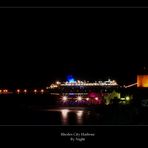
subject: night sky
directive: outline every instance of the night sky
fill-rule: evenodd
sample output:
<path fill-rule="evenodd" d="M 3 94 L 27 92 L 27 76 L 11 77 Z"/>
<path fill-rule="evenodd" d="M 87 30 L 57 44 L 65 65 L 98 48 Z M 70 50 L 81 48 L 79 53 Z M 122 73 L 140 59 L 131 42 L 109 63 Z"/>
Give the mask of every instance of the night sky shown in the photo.
<path fill-rule="evenodd" d="M 142 14 L 133 10 L 132 12 L 128 10 L 113 10 L 109 9 L 95 10 L 91 11 L 90 9 L 76 10 L 65 10 L 57 9 L 51 10 L 35 9 L 33 10 L 17 10 L 10 12 L 5 11 L 3 18 L 1 20 L 1 34 L 0 32 L 1 40 L 0 44 L 1 54 L 0 61 L 1 65 L 0 76 L 0 87 L 45 87 L 50 82 L 57 80 L 61 80 L 65 81 L 68 74 L 72 74 L 76 79 L 89 80 L 96 80 L 112 78 L 117 80 L 120 82 L 130 83 L 136 81 L 136 75 L 138 70 L 147 65 L 147 56 L 146 52 L 147 48 L 147 21 Z"/>
<path fill-rule="evenodd" d="M 16 0 L 14 1 L 7 0 L 3 1 L 0 1 L 0 6 L 44 6 L 42 7 L 47 6 L 148 6 L 148 5 L 147 1 L 143 0 L 142 1 L 140 0 L 116 0 L 112 1 L 106 0 L 67 0 L 63 1 L 55 0 Z"/>

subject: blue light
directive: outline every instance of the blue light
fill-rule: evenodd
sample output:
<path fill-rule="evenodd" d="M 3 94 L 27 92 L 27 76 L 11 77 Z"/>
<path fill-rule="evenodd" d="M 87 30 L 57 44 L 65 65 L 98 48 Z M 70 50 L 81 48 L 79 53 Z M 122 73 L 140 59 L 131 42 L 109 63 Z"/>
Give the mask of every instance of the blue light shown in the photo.
<path fill-rule="evenodd" d="M 69 83 L 72 83 L 76 82 L 72 75 L 69 75 L 67 78 L 67 79 Z"/>

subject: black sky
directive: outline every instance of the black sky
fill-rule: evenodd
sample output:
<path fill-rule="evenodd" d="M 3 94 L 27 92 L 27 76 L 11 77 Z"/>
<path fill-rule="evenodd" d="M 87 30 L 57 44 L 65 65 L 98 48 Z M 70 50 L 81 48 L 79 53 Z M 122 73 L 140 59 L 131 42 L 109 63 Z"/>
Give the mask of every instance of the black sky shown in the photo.
<path fill-rule="evenodd" d="M 109 77 L 114 78 L 120 81 L 135 81 L 137 70 L 147 64 L 147 56 L 146 52 L 147 48 L 147 20 L 136 15 L 140 12 L 125 10 L 112 10 L 108 9 L 98 10 L 69 10 L 44 10 L 39 9 L 37 10 L 18 10 L 5 12 L 1 22 L 1 59 L 0 57 L 1 68 L 0 75 L 1 87 L 10 85 L 13 86 L 42 86 L 47 84 L 48 82 L 56 80 L 65 80 L 68 74 L 73 74 L 76 78 L 92 80 L 99 79 L 104 79 Z"/>
<path fill-rule="evenodd" d="M 7 0 L 5 0 L 0 1 L 0 6 L 37 6 L 41 7 L 40 6 L 44 7 L 51 6 L 67 6 L 65 7 L 70 6 L 94 6 L 92 7 L 97 6 L 114 6 L 112 7 L 117 6 L 148 6 L 148 5 L 147 1 L 141 0 L 143 1 L 137 0 L 117 0 L 113 1 L 105 0 L 67 0 L 63 1 L 55 0 L 19 0 L 13 1 Z"/>

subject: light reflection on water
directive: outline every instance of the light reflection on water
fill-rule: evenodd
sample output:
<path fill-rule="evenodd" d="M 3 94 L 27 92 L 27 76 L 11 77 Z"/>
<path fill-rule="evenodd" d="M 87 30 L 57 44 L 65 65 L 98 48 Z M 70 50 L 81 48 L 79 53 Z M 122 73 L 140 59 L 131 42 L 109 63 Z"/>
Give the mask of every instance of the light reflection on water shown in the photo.
<path fill-rule="evenodd" d="M 78 124 L 83 124 L 83 120 L 81 119 L 83 119 L 83 115 L 84 111 L 77 111 L 76 115 L 77 113 L 77 120 Z"/>
<path fill-rule="evenodd" d="M 88 114 L 86 114 L 87 112 L 88 111 L 78 108 L 79 109 L 75 108 L 64 108 L 60 109 L 51 109 L 45 110 L 51 113 L 52 114 L 58 113 L 57 114 L 60 116 L 56 118 L 62 119 L 61 120 L 61 124 L 63 125 L 76 124 L 83 124 L 84 118 L 84 114 L 86 115 Z M 54 117 L 52 120 L 56 120 Z"/>
<path fill-rule="evenodd" d="M 63 109 L 59 112 L 61 112 L 61 117 L 62 123 L 63 125 L 67 125 L 69 122 L 69 117 L 71 113 L 75 113 L 73 114 L 76 115 L 76 119 L 75 119 L 78 125 L 79 124 L 83 124 L 83 116 L 84 112 L 85 111 L 81 110 L 76 111 L 78 110 L 74 111 L 76 110 Z"/>
<path fill-rule="evenodd" d="M 65 124 L 63 125 L 68 124 L 68 114 L 69 110 L 67 109 L 63 109 L 62 111 L 61 109 L 61 113 L 62 123 Z"/>
<path fill-rule="evenodd" d="M 90 124 L 88 123 L 93 124 L 93 122 L 96 122 L 96 119 L 94 118 L 96 115 L 96 113 L 92 112 L 92 108 L 90 112 L 90 108 L 89 108 L 86 103 L 86 106 L 81 106 L 81 102 L 82 104 L 84 103 L 89 101 L 89 100 L 86 95 L 89 93 L 63 93 L 62 95 L 60 94 L 55 94 L 59 96 L 57 96 L 57 107 L 48 109 L 45 109 L 45 111 L 48 111 L 50 115 L 49 118 L 50 121 L 56 124 L 65 125 L 77 125 Z M 92 103 L 92 101 L 89 102 Z M 98 121 L 99 117 L 97 120 Z M 54 95 L 53 93 L 52 95 Z M 85 100 L 86 98 L 86 102 Z M 60 103 L 60 107 L 59 105 Z M 84 100 L 81 100 L 82 99 Z M 96 103 L 96 100 L 95 101 Z M 69 105 L 70 104 L 72 105 Z"/>

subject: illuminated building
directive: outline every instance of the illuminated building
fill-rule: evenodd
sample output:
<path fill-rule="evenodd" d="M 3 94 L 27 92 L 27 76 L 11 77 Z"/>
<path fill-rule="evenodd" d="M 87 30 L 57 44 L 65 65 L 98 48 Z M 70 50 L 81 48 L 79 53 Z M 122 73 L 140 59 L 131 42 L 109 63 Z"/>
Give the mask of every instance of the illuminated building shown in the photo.
<path fill-rule="evenodd" d="M 148 87 L 148 75 L 137 75 L 137 87 Z"/>
<path fill-rule="evenodd" d="M 137 76 L 137 87 L 142 88 L 148 88 L 148 68 L 146 67 L 141 67 L 143 68 L 139 69 Z"/>

